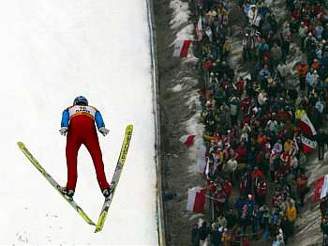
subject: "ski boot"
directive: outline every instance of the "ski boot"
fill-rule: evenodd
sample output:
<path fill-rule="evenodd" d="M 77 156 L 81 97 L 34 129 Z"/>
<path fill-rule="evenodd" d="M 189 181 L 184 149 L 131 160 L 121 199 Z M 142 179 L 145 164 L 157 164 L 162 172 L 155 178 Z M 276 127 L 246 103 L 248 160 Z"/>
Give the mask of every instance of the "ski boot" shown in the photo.
<path fill-rule="evenodd" d="M 71 199 L 72 201 L 75 191 L 73 190 L 67 190 L 67 188 L 65 187 L 60 187 L 60 190 L 63 195 L 69 199 Z"/>
<path fill-rule="evenodd" d="M 108 200 L 109 199 L 112 192 L 111 187 L 107 188 L 102 190 L 102 194 L 103 194 L 106 200 Z"/>

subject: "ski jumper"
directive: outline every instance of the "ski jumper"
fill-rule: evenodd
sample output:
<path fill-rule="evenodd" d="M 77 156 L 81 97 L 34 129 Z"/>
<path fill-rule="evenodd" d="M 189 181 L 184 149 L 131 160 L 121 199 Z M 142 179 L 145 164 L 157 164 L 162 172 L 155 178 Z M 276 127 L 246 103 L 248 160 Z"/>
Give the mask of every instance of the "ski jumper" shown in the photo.
<path fill-rule="evenodd" d="M 98 129 L 105 126 L 103 119 L 99 111 L 93 107 L 89 106 L 85 106 L 75 105 L 64 110 L 62 116 L 61 127 L 68 127 L 67 143 L 66 148 L 67 170 L 67 184 L 66 186 L 67 190 L 75 190 L 78 175 L 77 174 L 77 158 L 79 149 L 83 143 L 88 150 L 92 158 L 95 168 L 99 185 L 102 190 L 110 187 L 106 179 L 103 162 L 96 129 L 95 125 L 95 121 Z"/>

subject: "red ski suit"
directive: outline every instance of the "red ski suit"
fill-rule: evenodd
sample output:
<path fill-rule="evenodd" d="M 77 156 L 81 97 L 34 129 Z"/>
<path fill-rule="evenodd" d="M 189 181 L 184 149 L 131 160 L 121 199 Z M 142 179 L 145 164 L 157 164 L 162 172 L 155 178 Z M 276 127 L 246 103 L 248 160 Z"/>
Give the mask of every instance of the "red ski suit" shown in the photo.
<path fill-rule="evenodd" d="M 100 148 L 96 129 L 95 124 L 95 120 L 92 114 L 86 113 L 76 113 L 70 117 L 68 129 L 67 142 L 66 148 L 67 168 L 67 184 L 66 186 L 67 190 L 75 190 L 78 175 L 77 172 L 77 158 L 79 149 L 83 143 L 88 150 L 92 158 L 95 168 L 99 185 L 102 190 L 110 187 L 107 181 L 104 170 L 104 165 L 102 159 L 102 154 Z"/>

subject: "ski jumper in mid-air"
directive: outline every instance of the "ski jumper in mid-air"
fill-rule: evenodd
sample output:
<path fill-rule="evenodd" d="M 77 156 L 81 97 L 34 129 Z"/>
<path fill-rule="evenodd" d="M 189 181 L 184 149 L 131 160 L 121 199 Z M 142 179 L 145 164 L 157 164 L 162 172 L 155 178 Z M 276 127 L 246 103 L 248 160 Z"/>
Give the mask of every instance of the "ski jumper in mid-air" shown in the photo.
<path fill-rule="evenodd" d="M 89 106 L 86 97 L 80 96 L 75 99 L 73 105 L 63 111 L 60 132 L 63 136 L 67 136 L 66 154 L 67 164 L 67 185 L 62 189 L 63 193 L 70 197 L 73 197 L 75 191 L 77 180 L 77 158 L 79 149 L 83 143 L 91 155 L 96 171 L 98 183 L 104 196 L 109 197 L 111 191 L 109 183 L 107 182 L 103 163 L 101 150 L 99 144 L 96 127 L 97 126 L 99 132 L 105 137 L 110 131 L 106 128 L 101 113 L 96 108 Z"/>

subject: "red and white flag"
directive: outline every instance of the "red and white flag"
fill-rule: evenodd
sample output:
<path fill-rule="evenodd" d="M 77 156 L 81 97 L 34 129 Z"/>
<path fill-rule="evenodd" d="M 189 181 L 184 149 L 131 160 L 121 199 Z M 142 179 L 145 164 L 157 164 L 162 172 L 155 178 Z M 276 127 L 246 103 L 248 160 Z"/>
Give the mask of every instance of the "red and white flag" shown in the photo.
<path fill-rule="evenodd" d="M 320 200 L 321 196 L 322 191 L 324 194 L 328 193 L 324 191 L 328 189 L 328 182 L 324 182 L 328 180 L 326 180 L 327 175 L 321 177 L 314 182 L 314 185 L 312 195 L 312 202 L 314 203 L 316 203 Z M 325 183 L 326 187 L 324 190 L 323 188 Z"/>
<path fill-rule="evenodd" d="M 193 188 L 188 190 L 187 209 L 189 211 L 196 213 L 202 213 L 204 212 L 205 204 L 205 189 L 200 187 L 195 187 Z"/>
<path fill-rule="evenodd" d="M 207 177 L 210 171 L 209 166 L 209 160 L 207 160 L 206 165 L 204 172 L 204 173 L 206 176 Z"/>
<path fill-rule="evenodd" d="M 317 142 L 308 138 L 307 138 L 303 136 L 301 138 L 302 145 L 302 149 L 303 153 L 304 153 L 306 154 L 311 153 L 315 150 L 317 146 Z"/>
<path fill-rule="evenodd" d="M 202 16 L 200 16 L 195 28 L 196 30 L 197 40 L 200 41 L 203 39 L 203 34 L 202 19 L 203 19 Z"/>
<path fill-rule="evenodd" d="M 202 174 L 204 173 L 204 170 L 206 166 L 206 152 L 207 150 L 203 141 L 204 140 L 199 140 L 201 141 L 196 141 L 197 155 L 197 162 L 198 172 Z"/>
<path fill-rule="evenodd" d="M 299 151 L 299 146 L 295 137 L 294 136 L 293 143 L 293 148 L 291 150 L 291 154 L 290 152 L 291 156 L 292 156 L 296 155 Z"/>
<path fill-rule="evenodd" d="M 194 141 L 195 135 L 189 134 L 191 135 L 185 135 L 180 138 L 180 141 L 186 145 L 187 147 L 191 147 L 194 143 Z"/>
<path fill-rule="evenodd" d="M 308 136 L 314 136 L 316 135 L 316 131 L 312 123 L 308 117 L 305 111 L 301 116 L 299 120 L 298 121 L 297 126 L 301 129 L 302 133 L 303 133 Z"/>
<path fill-rule="evenodd" d="M 320 195 L 320 199 L 321 199 L 327 196 L 328 190 L 328 175 L 326 175 L 325 174 L 324 179 L 321 190 Z"/>
<path fill-rule="evenodd" d="M 189 49 L 192 41 L 190 40 L 177 40 L 175 43 L 173 56 L 176 57 L 187 57 L 188 53 L 189 53 Z"/>

